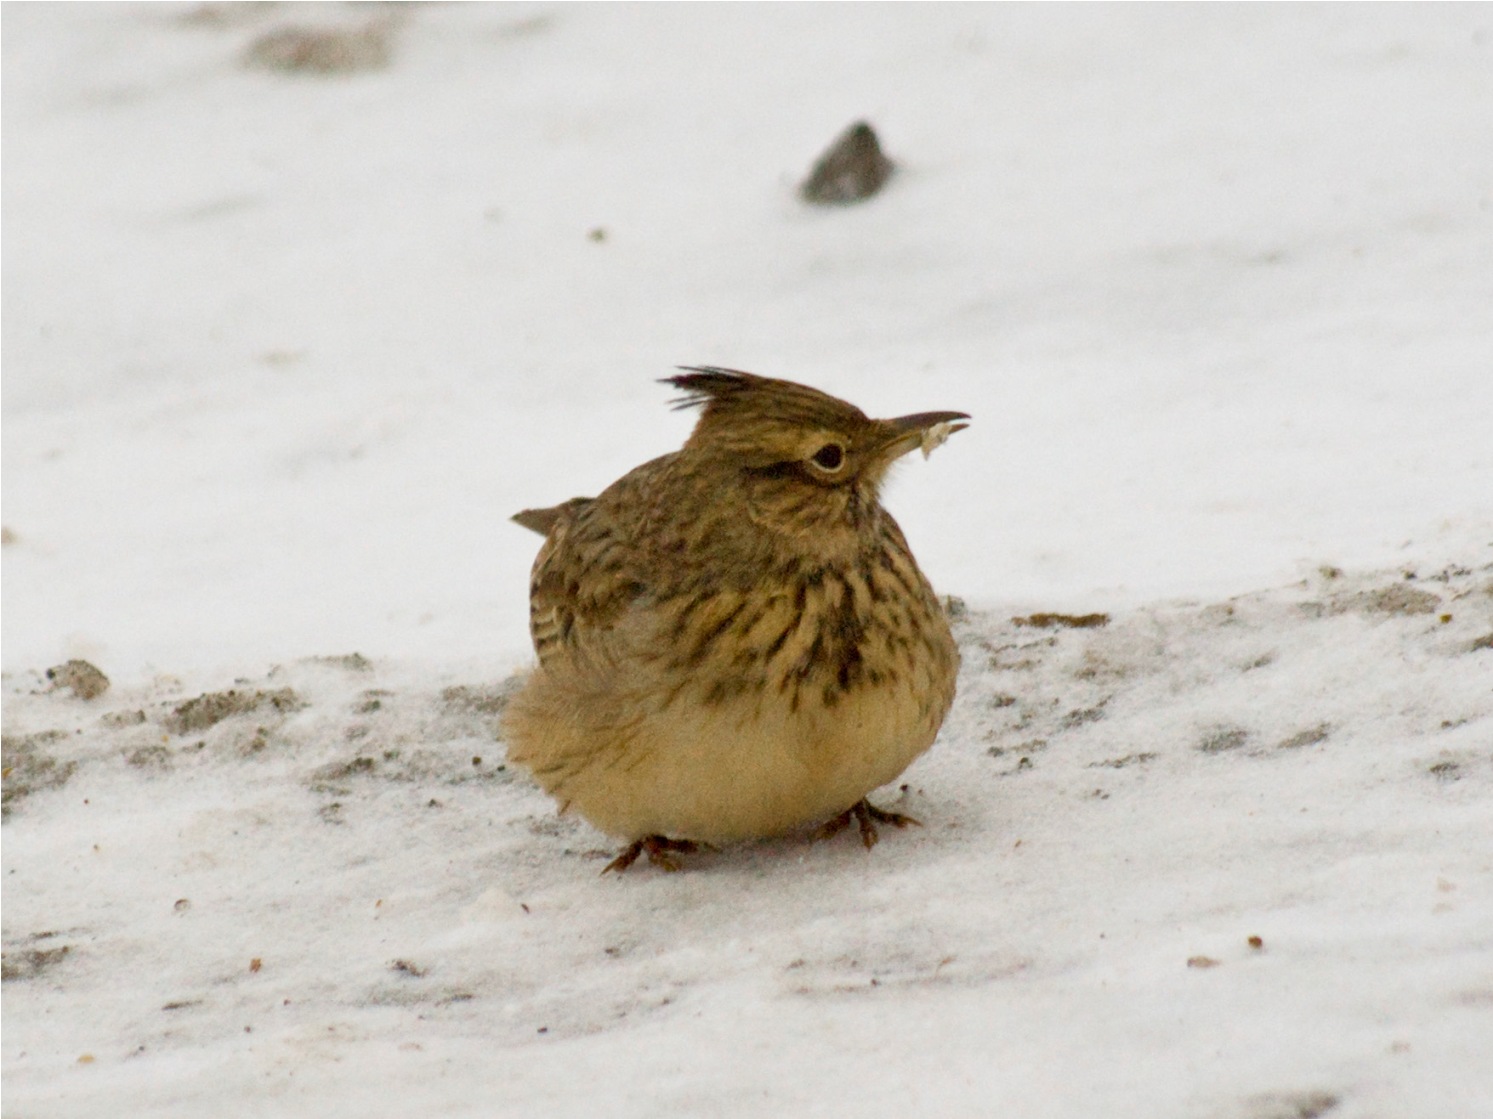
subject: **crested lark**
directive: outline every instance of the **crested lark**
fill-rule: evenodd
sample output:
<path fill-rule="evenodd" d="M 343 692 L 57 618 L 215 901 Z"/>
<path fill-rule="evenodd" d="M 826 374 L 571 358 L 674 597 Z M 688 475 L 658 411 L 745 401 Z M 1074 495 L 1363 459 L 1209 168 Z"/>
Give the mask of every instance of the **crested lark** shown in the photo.
<path fill-rule="evenodd" d="M 824 821 L 824 835 L 857 822 L 866 847 L 876 842 L 876 821 L 903 825 L 917 821 L 871 807 L 865 794 L 891 781 L 931 745 L 953 700 L 959 656 L 942 609 L 894 520 L 878 503 L 878 489 L 893 461 L 913 448 L 933 449 L 968 416 L 946 411 L 875 421 L 845 402 L 804 385 L 704 366 L 667 380 L 686 394 L 678 406 L 704 408 L 686 446 L 635 468 L 596 497 L 519 513 L 512 519 L 546 537 L 531 572 L 531 633 L 540 664 L 504 713 L 508 751 L 559 803 L 630 845 L 605 869 L 622 871 L 643 853 L 664 869 L 678 868 L 669 852 L 786 832 Z"/>

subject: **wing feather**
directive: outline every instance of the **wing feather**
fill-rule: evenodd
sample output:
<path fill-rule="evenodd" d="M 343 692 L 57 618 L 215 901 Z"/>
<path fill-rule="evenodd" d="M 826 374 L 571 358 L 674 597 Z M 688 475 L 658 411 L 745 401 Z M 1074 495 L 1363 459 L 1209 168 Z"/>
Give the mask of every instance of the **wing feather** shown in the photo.
<path fill-rule="evenodd" d="M 617 648 L 617 629 L 638 599 L 648 593 L 653 583 L 646 544 L 648 516 L 670 455 L 638 467 L 594 499 L 576 498 L 550 509 L 527 510 L 514 518 L 527 527 L 545 532 L 545 539 L 532 568 L 530 591 L 530 630 L 537 656 L 545 669 L 575 668 L 621 662 L 628 650 Z"/>

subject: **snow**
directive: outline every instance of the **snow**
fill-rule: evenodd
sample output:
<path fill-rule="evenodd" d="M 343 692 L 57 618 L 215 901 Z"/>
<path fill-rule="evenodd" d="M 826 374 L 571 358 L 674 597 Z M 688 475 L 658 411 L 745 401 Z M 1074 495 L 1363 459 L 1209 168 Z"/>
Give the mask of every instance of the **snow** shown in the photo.
<path fill-rule="evenodd" d="M 5 1115 L 836 1114 L 873 1109 L 924 1115 L 1470 1117 L 1493 1111 L 1493 368 L 1493 19 L 1485 6 L 1235 7 L 418 6 L 374 16 L 367 7 L 10 6 L 4 10 L 4 943 Z M 494 716 L 528 654 L 524 587 L 537 540 L 505 517 L 595 490 L 687 434 L 658 379 L 682 363 L 721 364 L 813 383 L 880 415 L 957 408 L 973 426 L 900 470 L 886 498 L 939 591 L 963 598 L 961 694 L 937 746 L 879 799 L 925 822 L 878 845 L 787 840 L 695 856 L 687 873 L 597 877 L 607 843 L 504 766 Z M 288 24 L 357 26 L 387 20 L 389 67 L 320 77 L 244 67 L 249 43 Z M 900 167 L 880 196 L 843 210 L 806 208 L 793 190 L 827 142 L 865 116 Z M 90 702 L 49 687 L 42 671 L 76 656 L 99 665 L 114 687 Z M 196 696 L 232 690 L 253 706 L 192 729 L 175 713 Z M 1108 613 L 1094 628 L 1017 625 L 1037 612 Z"/>

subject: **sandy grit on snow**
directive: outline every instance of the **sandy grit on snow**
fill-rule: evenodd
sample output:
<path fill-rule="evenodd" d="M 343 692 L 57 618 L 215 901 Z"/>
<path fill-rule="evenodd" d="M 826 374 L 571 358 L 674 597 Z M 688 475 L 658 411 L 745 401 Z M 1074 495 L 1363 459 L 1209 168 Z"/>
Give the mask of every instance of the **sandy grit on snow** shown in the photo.
<path fill-rule="evenodd" d="M 1108 616 L 954 611 L 964 660 L 959 699 L 937 747 L 880 797 L 927 826 L 889 835 L 869 854 L 850 839 L 759 843 L 696 856 L 679 876 L 639 867 L 616 879 L 597 876 L 611 846 L 505 765 L 495 723 L 512 684 L 473 666 L 443 674 L 348 655 L 303 659 L 199 694 L 203 681 L 164 680 L 85 701 L 39 678 L 7 682 L 5 853 L 6 1101 L 11 1114 L 371 1114 L 389 1091 L 409 1110 L 457 1114 L 579 1114 L 569 1087 L 584 1073 L 617 1113 L 816 1114 L 890 1099 L 921 1114 L 993 1105 L 1072 1116 L 1133 1091 L 1151 1113 L 1265 1117 L 1334 1114 L 1469 1115 L 1490 1078 L 1481 1062 L 1493 1010 L 1490 869 L 1493 847 L 1493 561 L 1478 563 L 1434 572 L 1324 573 L 1299 585 L 1210 603 L 1165 603 Z"/>

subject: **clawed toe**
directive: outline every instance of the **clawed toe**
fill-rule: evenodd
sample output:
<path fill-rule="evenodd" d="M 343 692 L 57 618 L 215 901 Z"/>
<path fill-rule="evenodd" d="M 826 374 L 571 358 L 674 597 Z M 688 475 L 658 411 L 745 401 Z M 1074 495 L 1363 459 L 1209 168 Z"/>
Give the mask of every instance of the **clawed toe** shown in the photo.
<path fill-rule="evenodd" d="M 814 832 L 812 838 L 817 841 L 830 839 L 837 835 L 848 827 L 854 816 L 854 809 L 848 809 L 844 812 L 827 821 L 818 829 Z"/>
<path fill-rule="evenodd" d="M 883 823 L 902 828 L 909 826 L 922 826 L 920 821 L 910 816 L 877 808 L 864 798 L 854 806 L 824 824 L 815 834 L 815 839 L 826 839 L 838 834 L 849 826 L 852 820 L 857 823 L 861 841 L 868 850 L 876 845 L 879 838 L 876 823 Z"/>
<path fill-rule="evenodd" d="M 683 839 L 675 839 L 660 835 L 652 835 L 632 842 L 602 869 L 602 874 L 624 872 L 645 854 L 652 865 L 665 872 L 673 873 L 683 869 L 675 854 L 692 854 L 704 849 L 713 850 L 710 845 Z M 824 823 L 813 835 L 816 840 L 832 838 L 855 823 L 862 843 L 869 851 L 879 840 L 878 823 L 900 828 L 923 825 L 915 818 L 901 813 L 880 809 L 863 799 L 849 809 Z"/>
<path fill-rule="evenodd" d="M 601 871 L 602 875 L 611 872 L 620 873 L 628 869 L 641 855 L 646 854 L 650 863 L 666 872 L 678 872 L 683 866 L 670 853 L 690 854 L 700 850 L 701 845 L 689 840 L 678 840 L 656 835 L 635 841 L 626 848 Z"/>

